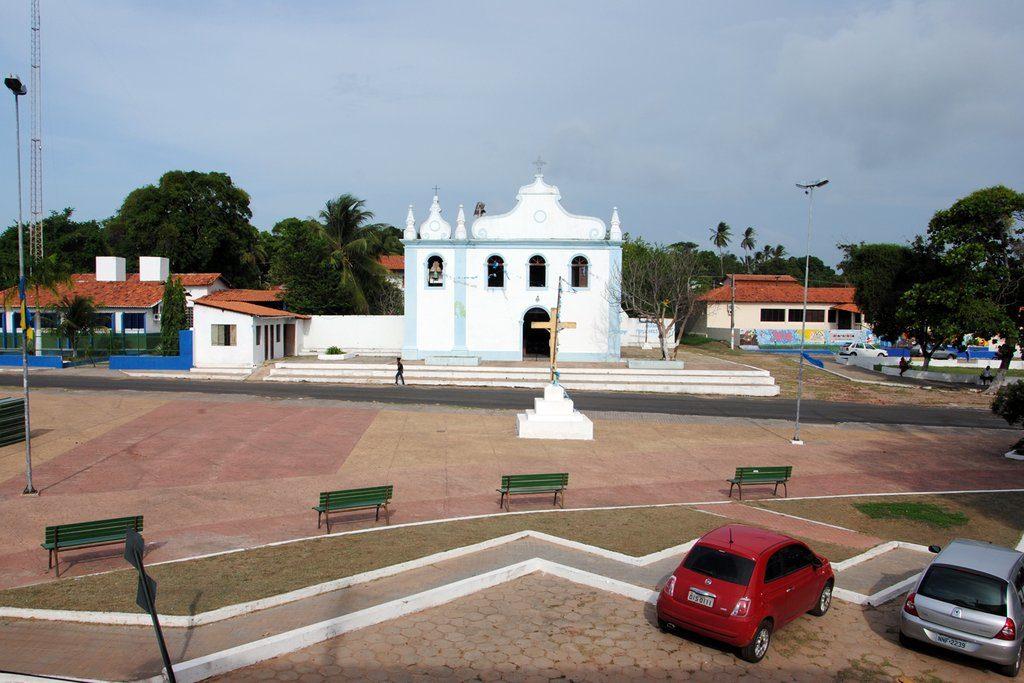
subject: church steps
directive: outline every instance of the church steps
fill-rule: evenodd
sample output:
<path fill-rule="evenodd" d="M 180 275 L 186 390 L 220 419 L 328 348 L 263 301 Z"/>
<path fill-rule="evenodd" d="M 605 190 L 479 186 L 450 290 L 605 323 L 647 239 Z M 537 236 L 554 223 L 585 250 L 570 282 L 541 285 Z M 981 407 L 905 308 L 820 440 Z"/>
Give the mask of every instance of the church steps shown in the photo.
<path fill-rule="evenodd" d="M 769 371 L 756 369 L 734 370 L 634 369 L 622 367 L 581 367 L 562 365 L 559 373 L 564 377 L 577 374 L 599 373 L 603 376 L 630 376 L 663 378 L 668 377 L 713 376 L 730 377 L 770 377 Z M 547 376 L 550 370 L 545 366 L 442 366 L 412 365 L 408 363 L 405 367 L 406 376 L 412 373 L 431 373 L 446 374 L 459 371 L 477 373 L 486 372 L 506 375 L 510 373 L 528 375 Z M 285 361 L 274 364 L 276 370 L 287 370 L 315 371 L 319 374 L 339 372 L 384 371 L 393 374 L 396 370 L 395 363 L 355 363 L 333 364 Z"/>
<path fill-rule="evenodd" d="M 676 383 L 585 381 L 564 380 L 560 383 L 569 390 L 674 393 L 758 396 L 776 396 L 779 391 L 778 386 L 772 383 L 742 384 Z M 407 378 L 409 385 L 428 386 L 460 386 L 514 388 L 543 388 L 548 382 L 534 379 L 485 379 Z M 387 378 L 374 377 L 316 376 L 276 376 L 268 377 L 263 381 L 332 383 L 339 384 L 392 384 L 393 375 Z"/>
<path fill-rule="evenodd" d="M 567 384 L 573 382 L 585 383 L 618 384 L 622 383 L 639 384 L 653 383 L 671 385 L 699 384 L 726 385 L 773 385 L 775 380 L 768 374 L 737 376 L 725 374 L 709 374 L 696 371 L 686 375 L 657 376 L 624 374 L 612 375 L 596 369 L 590 371 L 560 371 L 560 383 Z M 483 370 L 475 371 L 450 369 L 446 372 L 425 372 L 418 368 L 407 367 L 404 375 L 407 382 L 441 380 L 452 383 L 480 380 L 511 380 L 527 382 L 532 386 L 542 386 L 548 381 L 549 373 L 546 369 L 541 372 L 529 373 L 512 370 Z M 377 370 L 363 370 L 335 368 L 320 370 L 309 370 L 289 368 L 277 368 L 270 372 L 267 379 L 275 380 L 291 377 L 319 377 L 331 379 L 348 378 L 360 378 L 370 381 L 380 380 L 393 381 L 396 369 L 392 368 Z"/>

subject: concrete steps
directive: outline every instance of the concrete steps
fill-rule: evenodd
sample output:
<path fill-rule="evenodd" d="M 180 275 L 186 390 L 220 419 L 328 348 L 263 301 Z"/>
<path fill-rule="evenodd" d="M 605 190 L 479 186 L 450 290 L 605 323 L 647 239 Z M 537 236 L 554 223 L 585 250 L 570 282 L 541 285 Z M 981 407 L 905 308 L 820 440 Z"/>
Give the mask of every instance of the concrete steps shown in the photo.
<path fill-rule="evenodd" d="M 253 373 L 253 368 L 223 367 L 194 367 L 190 369 L 188 377 L 192 379 L 236 380 L 243 380 Z"/>
<path fill-rule="evenodd" d="M 566 367 L 560 371 L 560 384 L 571 390 L 615 391 L 760 396 L 775 396 L 780 391 L 770 374 L 763 370 L 669 370 L 585 367 Z M 406 365 L 404 376 L 408 384 L 431 386 L 466 386 L 520 388 L 542 388 L 548 383 L 549 371 L 543 367 L 487 366 L 470 367 Z M 344 363 L 332 364 L 279 361 L 265 377 L 263 381 L 353 384 L 389 384 L 394 382 L 395 364 L 361 363 Z"/>

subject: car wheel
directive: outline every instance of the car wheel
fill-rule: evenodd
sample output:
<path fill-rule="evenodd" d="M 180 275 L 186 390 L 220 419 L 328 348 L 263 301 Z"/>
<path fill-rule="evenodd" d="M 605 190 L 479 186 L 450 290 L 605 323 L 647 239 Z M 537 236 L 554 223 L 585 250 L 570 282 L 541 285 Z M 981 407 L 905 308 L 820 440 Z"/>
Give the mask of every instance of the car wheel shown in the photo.
<path fill-rule="evenodd" d="M 754 663 L 760 662 L 766 654 L 770 644 L 772 632 L 772 624 L 770 620 L 766 619 L 759 624 L 751 642 L 746 646 L 741 649 L 740 654 L 741 658 L 749 662 Z"/>
<path fill-rule="evenodd" d="M 849 356 L 857 356 L 857 353 L 855 352 L 850 352 Z"/>
<path fill-rule="evenodd" d="M 824 586 L 819 596 L 817 604 L 810 612 L 813 615 L 819 617 L 828 612 L 831 604 L 833 588 L 833 583 L 830 579 Z"/>
<path fill-rule="evenodd" d="M 1015 662 L 1011 664 L 1001 666 L 998 670 L 1002 675 L 1013 678 L 1013 677 L 1017 677 L 1020 671 L 1022 662 L 1022 656 L 1024 656 L 1024 648 L 1019 648 Z"/>

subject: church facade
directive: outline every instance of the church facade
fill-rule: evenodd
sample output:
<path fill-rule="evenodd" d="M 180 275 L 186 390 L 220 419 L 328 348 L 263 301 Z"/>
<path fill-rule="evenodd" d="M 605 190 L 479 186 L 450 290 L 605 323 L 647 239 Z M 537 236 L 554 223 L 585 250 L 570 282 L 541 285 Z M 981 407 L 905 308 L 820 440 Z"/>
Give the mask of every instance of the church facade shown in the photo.
<path fill-rule="evenodd" d="M 560 321 L 575 323 L 575 329 L 563 329 L 558 335 L 558 358 L 567 361 L 599 361 L 620 360 L 620 308 L 618 297 L 622 234 L 617 209 L 613 209 L 610 228 L 599 218 L 572 215 L 562 207 L 559 190 L 538 173 L 531 184 L 519 188 L 515 206 L 508 213 L 479 216 L 467 227 L 463 206 L 459 205 L 454 228 L 445 218 L 436 193 L 427 217 L 418 227 L 410 205 L 404 233 L 405 259 L 405 297 L 403 358 L 459 357 L 512 361 L 549 358 L 550 330 L 533 326 L 550 322 L 561 289 Z"/>

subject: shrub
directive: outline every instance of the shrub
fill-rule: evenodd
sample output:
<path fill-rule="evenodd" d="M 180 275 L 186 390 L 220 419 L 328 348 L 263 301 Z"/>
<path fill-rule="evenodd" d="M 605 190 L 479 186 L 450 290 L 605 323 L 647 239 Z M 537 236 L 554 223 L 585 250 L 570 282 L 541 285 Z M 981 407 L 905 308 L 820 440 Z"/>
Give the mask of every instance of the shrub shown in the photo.
<path fill-rule="evenodd" d="M 340 355 L 344 352 L 337 346 L 331 346 L 326 350 L 326 354 L 331 355 Z"/>

